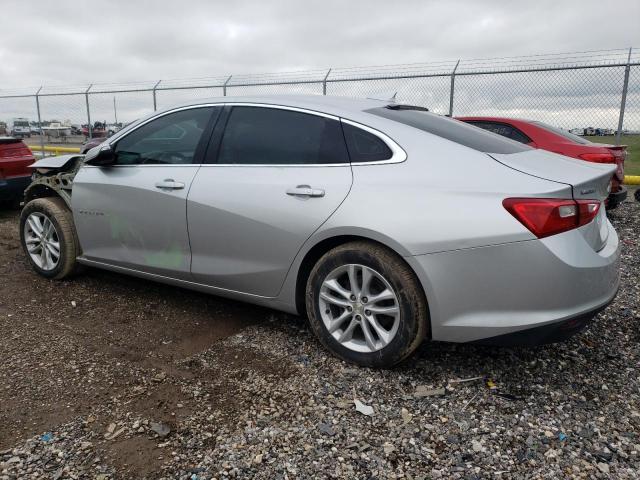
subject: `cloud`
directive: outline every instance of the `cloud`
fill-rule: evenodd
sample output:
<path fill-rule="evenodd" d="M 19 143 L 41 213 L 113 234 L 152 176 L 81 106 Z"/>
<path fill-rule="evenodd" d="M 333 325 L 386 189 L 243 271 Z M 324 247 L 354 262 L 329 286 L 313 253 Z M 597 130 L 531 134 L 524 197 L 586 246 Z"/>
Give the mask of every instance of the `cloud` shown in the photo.
<path fill-rule="evenodd" d="M 325 0 L 227 1 L 152 1 L 110 0 L 101 4 L 62 0 L 51 2 L 3 0 L 0 26 L 0 90 L 45 85 L 84 85 L 95 83 L 154 81 L 161 79 L 238 75 L 251 73 L 421 62 L 619 48 L 640 44 L 640 31 L 637 27 L 640 9 L 638 0 L 598 1 L 585 0 L 518 2 L 462 0 L 444 1 Z M 425 87 L 410 94 L 411 83 L 375 82 L 358 87 L 334 85 L 329 90 L 342 94 L 367 94 L 382 88 L 406 90 L 408 96 L 420 99 L 441 110 L 448 106 L 447 83 L 427 80 L 414 83 Z M 47 113 L 58 107 L 57 117 L 68 117 L 78 124 L 84 117 L 84 98 L 67 98 L 68 102 L 52 99 L 44 101 Z M 137 115 L 153 106 L 150 94 L 126 94 L 117 96 L 124 118 Z M 162 92 L 157 95 L 161 104 L 220 93 L 214 89 L 189 92 Z M 95 97 L 98 117 L 110 114 L 113 98 Z M 484 102 L 495 107 L 498 100 L 506 101 L 497 90 L 486 95 Z M 0 119 L 18 110 L 0 99 Z M 582 89 L 583 95 L 592 95 L 596 82 Z M 578 77 L 575 90 L 579 96 L 581 87 Z M 568 95 L 556 102 L 560 109 Z M 308 86 L 300 86 L 299 91 L 314 90 Z M 556 88 L 551 97 L 566 90 Z M 602 99 L 605 95 L 595 92 L 595 97 Z M 545 103 L 546 110 L 556 108 Z"/>

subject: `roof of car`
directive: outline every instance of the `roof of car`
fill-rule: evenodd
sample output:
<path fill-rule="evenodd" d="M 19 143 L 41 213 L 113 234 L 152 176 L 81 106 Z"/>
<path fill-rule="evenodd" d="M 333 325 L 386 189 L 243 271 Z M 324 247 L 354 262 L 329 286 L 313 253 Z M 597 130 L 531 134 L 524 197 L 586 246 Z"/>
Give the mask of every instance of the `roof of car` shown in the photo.
<path fill-rule="evenodd" d="M 393 104 L 391 100 L 386 101 L 374 99 L 316 95 L 263 95 L 261 96 L 228 96 L 194 100 L 186 103 L 179 104 L 157 111 L 138 119 L 109 138 L 111 144 L 132 128 L 158 115 L 185 107 L 214 104 L 235 103 L 247 103 L 284 106 L 309 110 L 361 122 L 367 124 L 372 123 L 388 122 L 388 120 L 364 111 Z"/>
<path fill-rule="evenodd" d="M 181 105 L 176 105 L 165 110 L 170 110 L 184 106 L 217 103 L 253 103 L 277 105 L 301 108 L 339 116 L 351 113 L 361 112 L 368 109 L 378 107 L 383 107 L 393 102 L 389 100 L 388 101 L 366 98 L 357 98 L 319 95 L 265 95 L 263 96 L 234 96 L 218 97 L 207 99 L 203 99 L 186 103 Z"/>
<path fill-rule="evenodd" d="M 20 143 L 23 143 L 22 139 L 10 136 L 0 136 L 0 144 Z"/>

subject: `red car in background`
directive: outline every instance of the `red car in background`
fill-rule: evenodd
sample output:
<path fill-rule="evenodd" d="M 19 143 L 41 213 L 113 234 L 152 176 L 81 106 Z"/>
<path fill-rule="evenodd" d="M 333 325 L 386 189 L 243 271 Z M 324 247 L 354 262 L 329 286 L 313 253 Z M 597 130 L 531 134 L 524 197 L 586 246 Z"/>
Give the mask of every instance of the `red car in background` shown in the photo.
<path fill-rule="evenodd" d="M 624 177 L 624 163 L 627 153 L 626 146 L 619 146 L 594 143 L 584 138 L 541 122 L 498 117 L 456 117 L 456 119 L 526 144 L 531 146 L 567 156 L 595 163 L 608 163 L 617 165 L 617 169 L 611 183 L 611 192 L 606 202 L 607 209 L 616 208 L 627 196 L 627 189 L 622 184 Z"/>
<path fill-rule="evenodd" d="M 20 138 L 6 137 L 0 137 L 0 202 L 3 203 L 19 204 L 22 199 L 25 188 L 30 184 L 32 171 L 28 167 L 36 161 L 31 151 L 28 147 Z"/>

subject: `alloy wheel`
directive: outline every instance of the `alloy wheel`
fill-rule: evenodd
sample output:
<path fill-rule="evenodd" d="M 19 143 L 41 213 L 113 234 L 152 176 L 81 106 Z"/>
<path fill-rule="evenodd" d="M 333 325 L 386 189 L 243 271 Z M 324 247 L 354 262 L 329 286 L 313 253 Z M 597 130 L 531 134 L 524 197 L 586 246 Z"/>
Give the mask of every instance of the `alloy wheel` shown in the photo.
<path fill-rule="evenodd" d="M 52 221 L 45 214 L 38 212 L 33 212 L 28 216 L 24 226 L 24 239 L 26 247 L 31 259 L 37 266 L 43 270 L 48 271 L 55 269 L 59 262 L 60 258 L 60 242 L 58 233 Z"/>
<path fill-rule="evenodd" d="M 335 269 L 327 275 L 322 284 L 318 300 L 322 320 L 327 330 L 340 344 L 349 349 L 358 352 L 370 353 L 380 350 L 388 345 L 397 334 L 400 322 L 400 308 L 397 296 L 392 286 L 382 275 L 371 268 L 360 264 L 348 264 Z"/>

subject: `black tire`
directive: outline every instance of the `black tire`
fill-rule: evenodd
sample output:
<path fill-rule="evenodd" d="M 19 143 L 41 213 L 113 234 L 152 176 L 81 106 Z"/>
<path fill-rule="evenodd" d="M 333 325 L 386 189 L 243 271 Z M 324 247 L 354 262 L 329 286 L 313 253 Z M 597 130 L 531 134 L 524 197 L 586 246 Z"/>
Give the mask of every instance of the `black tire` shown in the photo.
<path fill-rule="evenodd" d="M 640 187 L 638 187 L 635 191 L 634 196 L 636 200 L 636 201 L 640 202 Z"/>
<path fill-rule="evenodd" d="M 60 197 L 47 197 L 35 199 L 26 204 L 22 211 L 20 219 L 20 233 L 21 243 L 26 256 L 33 269 L 39 274 L 47 278 L 59 280 L 70 276 L 80 271 L 80 265 L 75 261 L 81 252 L 71 211 Z M 56 230 L 60 249 L 60 256 L 56 267 L 50 270 L 44 270 L 35 263 L 28 252 L 25 240 L 25 224 L 28 217 L 34 212 L 38 212 L 46 216 L 53 224 Z"/>
<path fill-rule="evenodd" d="M 410 356 L 427 336 L 430 327 L 427 303 L 423 290 L 415 274 L 399 255 L 383 246 L 371 242 L 357 241 L 338 246 L 321 257 L 312 270 L 306 284 L 306 306 L 311 326 L 316 336 L 325 347 L 342 359 L 365 367 L 388 368 L 401 362 Z M 398 331 L 388 345 L 374 352 L 358 352 L 346 347 L 336 340 L 326 328 L 321 316 L 319 298 L 322 283 L 331 272 L 340 267 L 349 264 L 358 264 L 371 268 L 384 277 L 394 290 L 398 299 L 400 314 Z"/>

